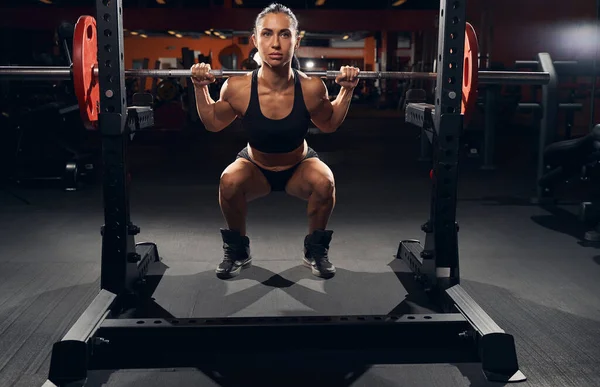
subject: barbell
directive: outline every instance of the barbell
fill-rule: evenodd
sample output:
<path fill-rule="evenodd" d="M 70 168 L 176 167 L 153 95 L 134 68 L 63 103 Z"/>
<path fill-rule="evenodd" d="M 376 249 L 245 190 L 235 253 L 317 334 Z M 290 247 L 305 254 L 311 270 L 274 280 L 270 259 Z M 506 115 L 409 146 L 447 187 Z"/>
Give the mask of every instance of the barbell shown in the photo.
<path fill-rule="evenodd" d="M 59 67 L 15 66 L 0 66 L 0 77 L 4 79 L 21 80 L 71 80 L 73 75 L 70 67 L 65 66 Z M 526 85 L 547 84 L 550 78 L 548 72 L 500 71 L 478 71 L 478 79 L 480 84 L 513 84 Z M 358 75 L 358 79 L 385 79 L 408 80 L 416 79 L 425 80 L 436 80 L 438 74 L 434 72 L 360 71 Z M 192 77 L 191 69 L 126 69 L 124 72 L 126 77 L 175 78 Z M 214 69 L 209 72 L 217 78 L 222 78 L 247 75 L 251 70 L 226 70 Z M 341 71 L 327 70 L 329 71 L 303 71 L 307 76 L 334 79 L 340 75 Z M 98 77 L 98 70 L 96 67 L 93 72 L 94 76 Z"/>
<path fill-rule="evenodd" d="M 79 18 L 75 26 L 73 41 L 73 62 L 71 67 L 4 66 L 0 66 L 0 79 L 25 80 L 73 80 L 74 87 L 84 124 L 89 129 L 96 129 L 100 107 L 100 93 L 98 81 L 99 73 L 97 55 L 99 49 L 97 39 L 96 19 L 92 16 L 83 15 Z M 547 84 L 551 78 L 548 72 L 483 71 L 478 71 L 478 43 L 475 31 L 470 23 L 466 23 L 464 54 L 462 61 L 463 66 L 461 111 L 467 121 L 475 106 L 478 84 Z M 357 74 L 359 79 L 436 80 L 438 75 L 434 72 L 361 71 Z M 191 69 L 127 69 L 124 72 L 125 77 L 178 78 L 192 76 Z M 215 69 L 210 72 L 217 78 L 247 75 L 251 71 L 241 70 L 225 70 Z M 339 75 L 341 71 L 306 71 L 307 76 L 334 79 Z M 450 66 L 457 66 L 455 62 L 451 62 Z M 443 80 L 452 83 L 453 79 Z"/>

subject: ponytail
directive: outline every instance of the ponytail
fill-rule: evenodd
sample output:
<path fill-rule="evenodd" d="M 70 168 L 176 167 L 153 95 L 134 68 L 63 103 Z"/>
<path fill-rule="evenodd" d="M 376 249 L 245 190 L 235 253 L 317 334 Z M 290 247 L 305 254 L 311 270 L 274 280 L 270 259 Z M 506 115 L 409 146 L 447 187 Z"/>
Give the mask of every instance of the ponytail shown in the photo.
<path fill-rule="evenodd" d="M 300 68 L 300 62 L 295 53 L 291 61 L 291 68 L 294 69 L 299 70 Z"/>

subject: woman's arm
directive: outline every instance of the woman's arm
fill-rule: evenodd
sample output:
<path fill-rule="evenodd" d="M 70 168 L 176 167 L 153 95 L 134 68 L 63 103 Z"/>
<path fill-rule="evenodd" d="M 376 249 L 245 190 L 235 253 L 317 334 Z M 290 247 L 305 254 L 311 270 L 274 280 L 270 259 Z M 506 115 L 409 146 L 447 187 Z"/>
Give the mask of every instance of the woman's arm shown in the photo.
<path fill-rule="evenodd" d="M 209 92 L 208 85 L 194 86 L 197 110 L 200 118 L 205 127 L 208 131 L 215 132 L 221 131 L 233 122 L 237 116 L 231 104 L 228 102 L 235 87 L 234 85 L 229 85 L 230 78 L 224 82 L 220 92 L 220 97 L 218 101 L 214 101 L 211 97 Z"/>

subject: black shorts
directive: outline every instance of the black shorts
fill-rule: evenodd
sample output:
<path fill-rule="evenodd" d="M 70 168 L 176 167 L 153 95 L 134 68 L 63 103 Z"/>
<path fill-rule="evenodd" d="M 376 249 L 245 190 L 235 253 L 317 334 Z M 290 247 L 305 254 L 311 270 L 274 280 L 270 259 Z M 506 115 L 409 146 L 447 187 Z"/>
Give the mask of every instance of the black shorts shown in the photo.
<path fill-rule="evenodd" d="M 266 178 L 271 187 L 271 191 L 284 191 L 287 183 L 294 173 L 297 168 L 301 163 L 299 163 L 288 169 L 281 171 L 272 171 L 264 169 L 259 166 L 251 160 L 246 146 L 238 154 L 236 158 L 242 158 L 247 160 L 251 162 L 256 165 Z M 319 157 L 316 151 L 309 147 L 306 155 L 302 161 L 311 158 L 317 158 Z"/>

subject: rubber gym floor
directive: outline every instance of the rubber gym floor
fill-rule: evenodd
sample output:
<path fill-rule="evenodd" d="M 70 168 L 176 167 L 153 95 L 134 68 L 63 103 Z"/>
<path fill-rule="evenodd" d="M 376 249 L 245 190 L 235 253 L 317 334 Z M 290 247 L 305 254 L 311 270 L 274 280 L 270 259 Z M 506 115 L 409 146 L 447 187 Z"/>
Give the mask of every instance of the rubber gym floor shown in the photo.
<path fill-rule="evenodd" d="M 224 226 L 217 200 L 218 177 L 224 168 L 246 141 L 236 125 L 220 133 L 147 133 L 136 136 L 128 154 L 133 178 L 131 197 L 132 221 L 142 229 L 136 240 L 156 242 L 166 271 L 153 296 L 159 306 L 175 317 L 382 314 L 428 310 L 415 289 L 405 287 L 398 278 L 409 270 L 394 257 L 400 240 L 424 238 L 420 228 L 429 215 L 430 187 L 427 165 L 419 162 L 418 129 L 405 125 L 399 117 L 349 117 L 337 134 L 309 136 L 309 141 L 336 175 L 337 203 L 330 224 L 334 234 L 329 257 L 339 270 L 332 280 L 315 279 L 301 264 L 302 242 L 307 228 L 305 203 L 282 194 L 273 194 L 250 204 L 248 226 L 255 265 L 233 280 L 217 280 L 213 271 L 222 256 L 219 228 Z M 524 199 L 532 195 L 535 155 L 532 137 L 507 135 L 498 145 L 498 169 L 494 172 L 480 171 L 472 160 L 462 157 L 457 208 L 462 285 L 503 329 L 515 337 L 521 370 L 528 378 L 521 386 L 600 386 L 600 255 L 595 247 L 581 242 L 585 229 L 576 219 L 577 205 L 567 205 L 552 209 L 529 205 Z M 102 212 L 101 186 L 97 181 L 73 193 L 50 187 L 6 187 L 0 194 L 0 386 L 39 386 L 46 380 L 52 343 L 59 340 L 96 295 L 99 288 Z M 301 386 L 312 385 L 345 386 L 492 386 L 483 379 L 479 364 L 358 364 L 343 357 L 292 363 L 287 371 L 236 371 L 244 359 L 233 359 L 218 370 L 206 369 L 118 370 L 90 375 L 88 386 Z M 585 197 L 587 187 L 573 183 L 562 187 L 559 197 L 575 201 Z M 223 346 L 236 346 L 236 337 L 226 337 Z"/>

